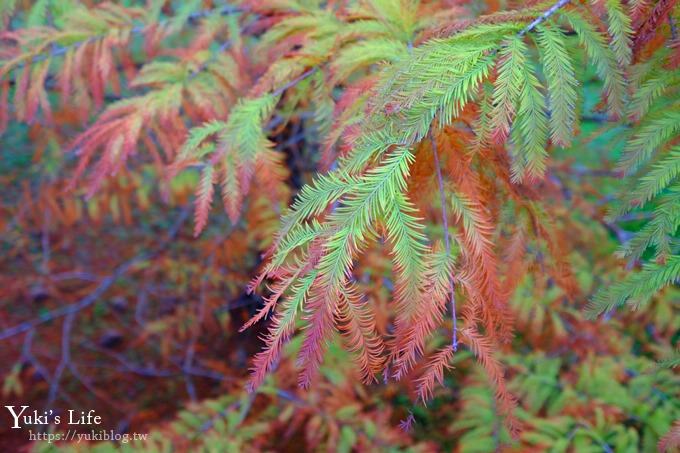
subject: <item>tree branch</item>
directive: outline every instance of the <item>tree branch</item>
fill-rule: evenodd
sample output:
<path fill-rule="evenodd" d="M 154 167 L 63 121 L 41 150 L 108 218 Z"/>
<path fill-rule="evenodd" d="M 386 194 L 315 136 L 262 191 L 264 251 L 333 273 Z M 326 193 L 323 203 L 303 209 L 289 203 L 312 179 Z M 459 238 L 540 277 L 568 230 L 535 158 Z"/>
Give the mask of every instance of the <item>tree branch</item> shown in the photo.
<path fill-rule="evenodd" d="M 6 329 L 0 333 L 0 341 L 5 340 L 21 333 L 26 332 L 37 326 L 45 323 L 77 312 L 91 305 L 99 299 L 118 279 L 124 275 L 137 263 L 152 258 L 161 252 L 173 241 L 190 212 L 192 206 L 188 205 L 182 211 L 179 217 L 173 226 L 169 231 L 167 236 L 155 249 L 150 252 L 142 252 L 134 257 L 116 267 L 112 273 L 101 281 L 101 283 L 87 296 L 77 302 L 45 313 L 36 318 Z"/>
<path fill-rule="evenodd" d="M 560 0 L 539 16 L 526 27 L 518 33 L 518 36 L 523 36 L 532 31 L 539 25 L 545 21 L 558 11 L 561 8 L 570 3 L 570 0 Z"/>
<path fill-rule="evenodd" d="M 448 215 L 446 205 L 446 199 L 443 182 L 436 141 L 430 130 L 430 137 L 440 197 L 442 221 L 444 232 L 444 236 L 445 250 L 447 258 L 451 258 L 451 252 L 450 235 L 448 221 Z M 452 316 L 452 346 L 454 351 L 457 351 L 458 346 L 457 331 L 457 318 L 455 294 L 455 282 L 452 275 L 449 282 L 450 290 L 450 301 Z"/>

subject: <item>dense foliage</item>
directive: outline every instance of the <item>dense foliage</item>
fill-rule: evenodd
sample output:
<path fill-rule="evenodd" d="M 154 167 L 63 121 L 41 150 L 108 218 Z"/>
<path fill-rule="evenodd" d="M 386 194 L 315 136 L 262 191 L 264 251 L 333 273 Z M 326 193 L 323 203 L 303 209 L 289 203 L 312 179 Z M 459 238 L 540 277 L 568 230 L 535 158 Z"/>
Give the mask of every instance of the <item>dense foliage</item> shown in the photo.
<path fill-rule="evenodd" d="M 133 446 L 144 451 L 259 451 L 312 449 L 339 451 L 671 451 L 680 445 L 680 409 L 677 344 L 680 330 L 680 41 L 675 23 L 677 1 L 614 0 L 526 2 L 431 0 L 245 0 L 240 2 L 149 0 L 4 0 L 0 5 L 0 178 L 5 189 L 0 197 L 0 305 L 4 403 L 99 410 L 114 431 L 152 431 L 150 438 Z M 85 445 L 40 444 L 35 449 L 85 449 Z M 95 447 L 105 451 L 132 446 L 102 443 Z M 3 427 L 5 442 L 23 443 Z"/>

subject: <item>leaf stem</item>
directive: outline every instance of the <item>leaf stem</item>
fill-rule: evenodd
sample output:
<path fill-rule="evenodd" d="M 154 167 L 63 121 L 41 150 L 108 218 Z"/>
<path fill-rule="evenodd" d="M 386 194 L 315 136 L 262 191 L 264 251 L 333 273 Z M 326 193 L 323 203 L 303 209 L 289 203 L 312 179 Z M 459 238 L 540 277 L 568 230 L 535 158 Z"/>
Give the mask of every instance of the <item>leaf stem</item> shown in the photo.
<path fill-rule="evenodd" d="M 437 178 L 440 197 L 442 216 L 442 223 L 444 231 L 444 240 L 446 256 L 450 259 L 451 251 L 450 235 L 448 221 L 448 215 L 446 205 L 446 199 L 443 180 L 436 142 L 431 130 L 430 131 L 430 138 Z M 450 299 L 452 318 L 452 347 L 455 352 L 458 347 L 457 330 L 457 316 L 455 294 L 455 282 L 452 275 L 449 282 L 450 289 Z"/>

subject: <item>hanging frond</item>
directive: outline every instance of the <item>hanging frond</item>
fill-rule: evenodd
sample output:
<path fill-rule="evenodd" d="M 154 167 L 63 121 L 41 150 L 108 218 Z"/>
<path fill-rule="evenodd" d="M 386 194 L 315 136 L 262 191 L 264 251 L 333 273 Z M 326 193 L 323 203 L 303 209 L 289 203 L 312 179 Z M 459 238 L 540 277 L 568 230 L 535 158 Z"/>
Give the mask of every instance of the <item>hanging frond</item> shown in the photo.
<path fill-rule="evenodd" d="M 631 61 L 632 55 L 632 39 L 631 41 L 632 32 L 630 16 L 629 12 L 625 10 L 625 5 L 620 0 L 605 0 L 604 4 L 607 11 L 608 19 L 608 27 L 609 33 L 612 39 L 612 49 L 616 57 L 619 64 L 624 67 L 628 65 Z"/>
<path fill-rule="evenodd" d="M 455 351 L 452 345 L 447 345 L 436 353 L 428 362 L 428 366 L 424 374 L 416 380 L 416 384 L 418 397 L 424 404 L 433 397 L 433 390 L 435 386 L 443 384 L 444 378 L 444 370 L 453 368 L 450 364 L 452 358 Z"/>
<path fill-rule="evenodd" d="M 622 244 L 619 254 L 633 263 L 641 260 L 648 249 L 653 249 L 654 262 L 643 262 L 642 269 L 627 276 L 622 280 L 598 291 L 588 308 L 588 315 L 596 316 L 627 303 L 637 308 L 648 303 L 650 299 L 667 286 L 676 284 L 680 278 L 680 255 L 678 251 L 678 233 L 680 226 L 680 153 L 676 142 L 680 136 L 680 117 L 679 80 L 665 66 L 664 57 L 643 64 L 641 70 L 641 92 L 632 106 L 633 117 L 643 114 L 633 129 L 624 149 L 619 168 L 629 175 L 637 174 L 632 185 L 616 207 L 609 214 L 610 221 L 615 222 L 622 215 L 634 210 L 645 209 L 651 211 L 650 219 L 626 243 Z M 663 102 L 663 109 L 657 112 L 648 109 L 657 102 Z"/>
<path fill-rule="evenodd" d="M 370 310 L 366 301 L 362 301 L 355 287 L 349 286 L 344 288 L 338 300 L 337 314 L 338 322 L 338 327 L 345 337 L 351 351 L 356 353 L 356 362 L 362 379 L 366 384 L 377 381 L 376 375 L 382 370 L 384 360 L 382 354 L 384 347 L 382 339 L 377 333 L 373 314 Z"/>
<path fill-rule="evenodd" d="M 449 296 L 453 279 L 453 268 L 455 257 L 447 254 L 441 250 L 437 250 L 427 255 L 426 268 L 423 278 L 425 288 L 422 294 L 423 302 L 419 303 L 419 309 L 408 327 L 407 333 L 401 339 L 398 349 L 394 372 L 395 378 L 399 379 L 407 373 L 416 362 L 425 352 L 426 339 L 433 334 L 443 321 L 443 316 L 446 311 Z"/>
<path fill-rule="evenodd" d="M 633 274 L 622 281 L 614 283 L 608 288 L 597 293 L 587 309 L 587 313 L 592 317 L 608 311 L 627 303 L 635 307 L 646 304 L 654 295 L 668 285 L 677 283 L 680 279 L 680 256 L 670 256 L 664 264 L 646 263 L 640 272 Z"/>
<path fill-rule="evenodd" d="M 584 18 L 584 11 L 578 9 L 561 11 L 560 15 L 566 19 L 569 25 L 576 33 L 580 42 L 603 82 L 606 99 L 610 114 L 615 118 L 621 117 L 624 112 L 624 104 L 626 97 L 626 85 L 623 73 L 616 56 L 608 44 L 606 35 L 598 31 L 593 24 Z"/>
<path fill-rule="evenodd" d="M 292 295 L 286 298 L 273 319 L 266 337 L 266 345 L 263 351 L 256 354 L 253 361 L 251 378 L 248 385 L 250 391 L 256 390 L 263 382 L 268 372 L 272 370 L 279 358 L 283 347 L 293 333 L 298 312 L 302 310 L 310 296 L 310 291 L 319 273 L 313 270 L 292 287 Z"/>
<path fill-rule="evenodd" d="M 550 135 L 553 142 L 561 146 L 568 146 L 571 142 L 575 119 L 576 87 L 578 83 L 575 77 L 573 65 L 564 42 L 563 32 L 553 26 L 545 26 L 541 25 L 537 27 L 538 32 L 536 40 L 540 49 L 544 68 L 544 74 L 547 81 L 550 112 Z"/>
<path fill-rule="evenodd" d="M 304 320 L 308 321 L 301 348 L 298 355 L 296 364 L 301 370 L 297 384 L 302 388 L 309 388 L 318 371 L 323 359 L 327 344 L 334 329 L 337 310 L 337 304 L 340 298 L 337 294 L 317 292 L 312 294 L 305 308 Z"/>
<path fill-rule="evenodd" d="M 513 152 L 513 158 L 512 175 L 513 181 L 521 181 L 525 174 L 530 178 L 540 179 L 544 175 L 548 155 L 546 150 L 549 126 L 544 97 L 540 91 L 541 86 L 531 67 L 527 66 L 521 73 L 519 101 L 515 126 L 512 132 Z"/>
<path fill-rule="evenodd" d="M 395 21 L 355 21 L 335 42 L 338 56 L 329 59 L 333 83 L 352 79 L 357 74 L 377 69 L 378 85 L 369 84 L 370 94 L 351 92 L 336 103 L 337 118 L 327 130 L 327 150 L 341 142 L 344 148 L 332 171 L 305 185 L 283 220 L 280 232 L 252 289 L 267 279 L 274 279 L 273 294 L 255 321 L 270 313 L 285 290 L 297 297 L 300 286 L 293 282 L 314 268 L 317 277 L 303 289 L 313 296 L 302 318 L 304 338 L 298 364 L 302 369 L 299 384 L 309 385 L 323 358 L 322 353 L 336 329 L 351 339 L 349 346 L 358 358 L 363 377 L 369 381 L 385 361 L 358 304 L 346 299 L 347 285 L 357 279 L 357 263 L 371 245 L 384 242 L 392 259 L 394 323 L 387 353 L 394 378 L 404 377 L 425 353 L 426 340 L 441 324 L 452 279 L 453 261 L 430 261 L 428 239 L 424 233 L 421 206 L 406 197 L 407 181 L 420 143 L 434 127 L 442 130 L 470 120 L 487 122 L 476 150 L 491 155 L 490 147 L 508 144 L 512 158 L 508 182 L 528 183 L 542 179 L 548 165 L 549 137 L 554 145 L 569 146 L 574 135 L 578 100 L 576 62 L 570 52 L 574 43 L 550 17 L 556 10 L 545 12 L 538 10 L 481 21 L 411 48 L 412 25 Z M 486 206 L 486 189 L 475 168 L 451 174 L 454 190 L 447 196 L 456 221 L 462 271 L 459 276 L 472 311 L 479 315 L 489 341 L 510 339 L 512 315 L 503 292 L 494 244 L 497 238 L 496 218 Z M 626 93 L 622 69 L 626 32 L 618 23 L 611 26 L 617 48 L 610 50 L 602 23 L 588 19 L 581 8 L 573 8 L 563 14 L 602 81 L 611 117 L 621 116 Z M 336 17 L 301 10 L 284 18 L 266 34 L 264 47 L 278 41 L 285 50 L 300 46 L 307 54 L 318 57 L 340 25 Z M 453 352 L 451 348 L 440 351 L 438 364 L 423 376 L 420 396 L 430 396 L 435 382 L 439 382 Z M 277 350 L 281 336 L 271 329 L 264 355 L 258 356 L 252 381 L 256 387 L 271 366 L 270 353 Z M 487 352 L 494 346 L 475 336 L 474 348 L 481 354 L 493 379 L 501 383 L 501 366 L 489 359 Z M 321 251 L 315 264 L 300 259 L 313 245 Z M 364 14 L 392 17 L 385 9 L 378 8 Z M 503 387 L 497 394 L 508 408 L 512 406 Z M 614 4 L 611 15 L 623 23 Z M 316 93 L 319 82 L 315 75 L 311 85 Z M 359 100 L 351 109 L 346 100 Z M 352 285 L 352 294 L 359 291 L 360 285 Z"/>
<path fill-rule="evenodd" d="M 214 190 L 214 168 L 207 164 L 202 171 L 200 184 L 197 192 L 195 216 L 195 223 L 194 236 L 198 236 L 207 223 L 208 215 L 211 206 Z"/>
<path fill-rule="evenodd" d="M 264 96 L 240 101 L 231 111 L 227 121 L 212 121 L 192 129 L 177 158 L 175 165 L 182 167 L 182 162 L 208 159 L 211 165 L 216 166 L 222 180 L 222 196 L 226 212 L 233 223 L 238 222 L 241 212 L 243 199 L 248 192 L 258 165 L 267 164 L 269 158 L 266 154 L 273 146 L 264 132 L 265 125 L 278 99 L 273 94 Z M 202 145 L 210 136 L 215 136 L 215 142 L 209 153 Z M 272 174 L 278 180 L 284 179 L 285 175 Z"/>
<path fill-rule="evenodd" d="M 514 416 L 514 408 L 518 404 L 507 388 L 503 369 L 499 362 L 493 356 L 493 346 L 486 338 L 482 337 L 474 327 L 470 326 L 461 331 L 463 341 L 468 345 L 480 362 L 490 380 L 495 388 L 495 395 L 500 404 L 499 410 L 502 415 L 506 417 L 505 422 L 513 435 L 517 434 L 520 428 L 520 423 Z"/>
<path fill-rule="evenodd" d="M 619 169 L 629 175 L 638 170 L 642 165 L 646 164 L 658 149 L 664 144 L 675 137 L 680 133 L 680 111 L 676 105 L 667 111 L 660 114 L 650 115 L 643 120 L 636 130 L 633 136 L 628 142 L 624 150 L 624 154 L 619 164 Z"/>

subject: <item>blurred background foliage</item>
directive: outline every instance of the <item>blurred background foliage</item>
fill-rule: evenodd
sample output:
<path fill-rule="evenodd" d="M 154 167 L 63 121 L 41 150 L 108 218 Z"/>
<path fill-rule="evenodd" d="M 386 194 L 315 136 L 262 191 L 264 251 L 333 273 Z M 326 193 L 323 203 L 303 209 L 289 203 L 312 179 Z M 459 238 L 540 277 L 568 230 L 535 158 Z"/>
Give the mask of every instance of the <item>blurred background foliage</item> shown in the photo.
<path fill-rule="evenodd" d="M 138 157 L 103 180 L 96 191 L 71 186 L 77 161 L 70 144 L 85 124 L 92 125 L 97 101 L 61 102 L 57 90 L 46 90 L 54 121 L 10 121 L 0 139 L 0 322 L 3 344 L 0 353 L 1 401 L 5 404 L 96 410 L 106 428 L 118 433 L 150 433 L 144 442 L 76 444 L 38 442 L 28 446 L 26 434 L 0 425 L 0 444 L 6 452 L 26 448 L 37 451 L 317 451 L 600 452 L 655 451 L 659 441 L 680 417 L 680 382 L 674 360 L 680 331 L 680 290 L 676 284 L 659 293 L 641 310 L 619 310 L 590 321 L 583 312 L 595 292 L 631 271 L 614 252 L 644 227 L 655 206 L 651 205 L 614 221 L 605 218 L 610 203 L 629 187 L 614 167 L 622 155 L 629 123 L 604 116 L 601 106 L 602 83 L 590 63 L 576 69 L 583 106 L 572 146 L 552 150 L 543 192 L 554 200 L 552 230 L 560 237 L 562 257 L 574 274 L 572 290 L 541 269 L 550 255 L 547 243 L 530 242 L 525 258 L 500 263 L 532 270 L 514 287 L 509 301 L 516 324 L 514 340 L 501 346 L 495 355 L 505 367 L 509 390 L 517 397 L 522 431 L 514 441 L 504 426 L 488 377 L 465 349 L 457 351 L 443 382 L 427 405 L 414 404 L 414 383 L 387 381 L 364 387 L 338 334 L 331 340 L 317 380 L 306 390 L 298 389 L 294 358 L 303 338 L 295 337 L 287 346 L 276 370 L 254 394 L 245 392 L 250 357 L 262 348 L 262 326 L 239 333 L 239 329 L 263 302 L 261 296 L 245 292 L 278 228 L 280 217 L 292 195 L 315 175 L 320 162 L 318 114 L 299 114 L 318 108 L 307 96 L 316 81 L 307 78 L 278 104 L 279 123 L 266 132 L 285 159 L 287 191 L 276 202 L 266 190 L 253 187 L 238 218 L 230 219 L 215 206 L 203 232 L 196 238 L 189 220 L 201 173 L 197 166 L 167 173 L 170 156 Z M 219 57 L 225 14 L 201 16 L 200 11 L 218 11 L 226 5 L 212 1 L 174 2 L 121 0 L 114 3 L 136 18 L 155 10 L 153 21 L 188 21 L 212 43 L 187 57 L 196 34 L 179 22 L 162 43 L 167 52 L 158 61 L 179 61 L 192 71 Z M 59 27 L 75 8 L 98 6 L 101 1 L 3 1 L 0 14 L 7 31 L 40 26 Z M 376 311 L 377 325 L 388 326 L 393 285 L 390 260 L 383 250 L 370 248 L 360 260 L 361 280 Z M 150 56 L 142 35 L 132 36 L 121 72 L 143 66 Z M 441 2 L 482 14 L 506 9 L 510 2 Z M 119 81 L 120 89 L 107 84 L 102 105 L 139 94 L 139 89 Z M 280 8 L 315 8 L 316 2 L 271 2 L 272 18 Z M 247 47 L 253 48 L 267 26 L 256 21 Z M 510 202 L 500 209 L 509 222 L 523 222 Z M 79 305 L 77 321 L 68 315 L 55 317 L 59 309 Z M 428 349 L 448 342 L 449 331 L 441 330 Z M 22 335 L 4 335 L 16 325 Z M 10 85 L 10 101 L 17 87 Z"/>

